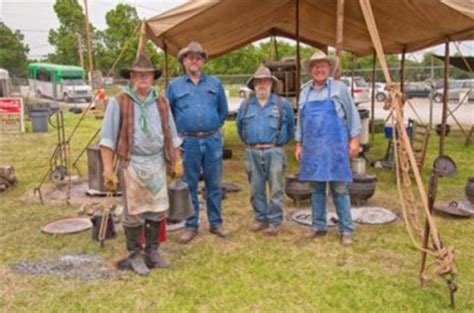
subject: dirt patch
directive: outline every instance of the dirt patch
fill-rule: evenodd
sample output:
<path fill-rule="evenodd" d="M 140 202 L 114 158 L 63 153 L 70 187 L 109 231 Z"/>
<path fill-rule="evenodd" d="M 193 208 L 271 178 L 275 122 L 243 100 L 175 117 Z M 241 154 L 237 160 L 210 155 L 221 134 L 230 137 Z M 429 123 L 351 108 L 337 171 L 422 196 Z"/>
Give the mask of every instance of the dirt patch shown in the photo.
<path fill-rule="evenodd" d="M 102 257 L 96 255 L 82 254 L 75 254 L 71 255 L 66 255 L 55 258 L 32 260 L 34 261 L 26 261 L 15 264 L 12 267 L 12 271 L 17 274 L 36 275 L 54 275 L 68 278 L 83 279 L 81 280 L 91 281 L 101 279 L 105 279 L 118 277 L 120 274 L 109 269 Z"/>

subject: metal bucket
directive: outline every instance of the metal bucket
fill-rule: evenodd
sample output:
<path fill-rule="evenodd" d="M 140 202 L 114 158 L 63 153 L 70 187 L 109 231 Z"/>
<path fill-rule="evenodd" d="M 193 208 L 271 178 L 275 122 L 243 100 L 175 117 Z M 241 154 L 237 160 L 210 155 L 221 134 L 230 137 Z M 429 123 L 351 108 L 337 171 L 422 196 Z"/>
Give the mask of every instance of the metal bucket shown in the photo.
<path fill-rule="evenodd" d="M 353 174 L 361 175 L 365 174 L 366 168 L 366 160 L 363 158 L 358 157 L 351 160 L 351 167 Z"/>
<path fill-rule="evenodd" d="M 186 183 L 179 179 L 171 182 L 168 186 L 169 208 L 168 215 L 168 219 L 177 221 L 184 220 L 190 217 L 194 214 L 191 197 L 188 187 Z"/>

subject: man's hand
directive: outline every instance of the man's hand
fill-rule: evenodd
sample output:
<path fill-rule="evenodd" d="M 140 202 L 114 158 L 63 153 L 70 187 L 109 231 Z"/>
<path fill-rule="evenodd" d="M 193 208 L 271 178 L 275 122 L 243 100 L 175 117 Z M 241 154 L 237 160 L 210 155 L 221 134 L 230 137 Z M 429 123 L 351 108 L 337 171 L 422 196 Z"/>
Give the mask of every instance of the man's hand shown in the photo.
<path fill-rule="evenodd" d="M 295 153 L 295 159 L 296 157 L 297 161 L 300 161 L 301 160 L 302 148 L 301 143 L 297 142 L 296 144 Z"/>
<path fill-rule="evenodd" d="M 111 172 L 105 172 L 104 170 L 103 177 L 104 181 L 104 185 L 105 189 L 109 192 L 115 193 L 117 191 L 119 182 L 117 175 L 113 171 Z"/>
<path fill-rule="evenodd" d="M 173 170 L 172 171 L 172 175 L 170 175 L 174 178 L 178 178 L 183 176 L 184 169 L 183 167 L 183 163 L 181 155 L 181 151 L 180 148 L 177 148 L 175 152 L 176 155 L 175 156 L 176 159 Z"/>
<path fill-rule="evenodd" d="M 354 158 L 358 155 L 360 147 L 360 140 L 358 136 L 351 138 L 349 142 L 349 155 L 350 159 L 352 159 Z"/>

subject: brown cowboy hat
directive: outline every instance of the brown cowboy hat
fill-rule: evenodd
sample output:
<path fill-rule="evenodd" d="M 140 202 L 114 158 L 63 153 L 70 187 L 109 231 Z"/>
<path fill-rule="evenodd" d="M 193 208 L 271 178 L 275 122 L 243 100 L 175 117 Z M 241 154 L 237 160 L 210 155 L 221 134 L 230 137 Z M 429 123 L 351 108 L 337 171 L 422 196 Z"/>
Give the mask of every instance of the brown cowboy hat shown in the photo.
<path fill-rule="evenodd" d="M 252 77 L 251 77 L 247 83 L 247 87 L 251 89 L 252 90 L 254 90 L 254 80 L 257 79 L 270 79 L 273 81 L 273 85 L 276 86 L 278 82 L 277 78 L 271 74 L 271 72 L 267 66 L 261 65 L 256 71 Z"/>
<path fill-rule="evenodd" d="M 177 59 L 181 64 L 183 59 L 188 53 L 192 53 L 201 54 L 205 61 L 207 62 L 208 58 L 207 52 L 205 51 L 200 43 L 192 41 L 188 45 L 180 50 L 177 55 Z"/>
<path fill-rule="evenodd" d="M 338 67 L 339 63 L 338 58 L 333 56 L 329 56 L 325 53 L 323 51 L 317 50 L 311 57 L 310 59 L 307 59 L 303 61 L 303 68 L 305 68 L 308 73 L 311 74 L 310 70 L 312 65 L 319 62 L 326 62 L 330 65 L 331 69 L 331 75 L 333 75 Z"/>
<path fill-rule="evenodd" d="M 162 71 L 161 69 L 157 69 L 144 54 L 139 54 L 135 60 L 130 68 L 127 68 L 120 70 L 120 74 L 123 78 L 128 79 L 130 79 L 130 74 L 132 71 L 135 72 L 153 72 L 154 74 L 154 79 L 157 80 L 162 75 Z"/>

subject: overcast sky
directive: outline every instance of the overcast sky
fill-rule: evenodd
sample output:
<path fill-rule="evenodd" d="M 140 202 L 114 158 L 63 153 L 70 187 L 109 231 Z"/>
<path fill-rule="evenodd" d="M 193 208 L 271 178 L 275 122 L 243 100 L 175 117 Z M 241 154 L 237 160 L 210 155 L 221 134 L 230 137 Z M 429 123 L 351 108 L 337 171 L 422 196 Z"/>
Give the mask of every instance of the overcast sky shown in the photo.
<path fill-rule="evenodd" d="M 47 43 L 48 31 L 52 28 L 56 28 L 60 25 L 53 9 L 54 0 L 31 0 L 27 1 L 17 0 L 0 0 L 0 20 L 4 22 L 7 26 L 14 30 L 19 29 L 25 36 L 25 42 L 29 45 L 30 51 L 29 56 L 32 58 L 40 58 L 49 52 L 53 52 L 52 47 Z M 185 0 L 163 0 L 157 1 L 135 0 L 122 0 L 118 1 L 106 0 L 88 0 L 90 20 L 93 25 L 99 29 L 103 29 L 106 27 L 105 14 L 109 11 L 115 8 L 118 3 L 124 3 L 129 4 L 135 7 L 140 18 L 149 18 L 186 2 Z M 460 43 L 460 47 L 464 55 L 474 55 L 474 41 L 469 41 Z M 424 51 L 420 53 L 408 54 L 408 58 L 421 61 Z M 438 54 L 444 54 L 444 46 L 439 46 L 428 50 L 434 50 Z M 450 49 L 452 55 L 458 51 L 453 45 Z M 79 0 L 81 6 L 85 1 Z"/>

